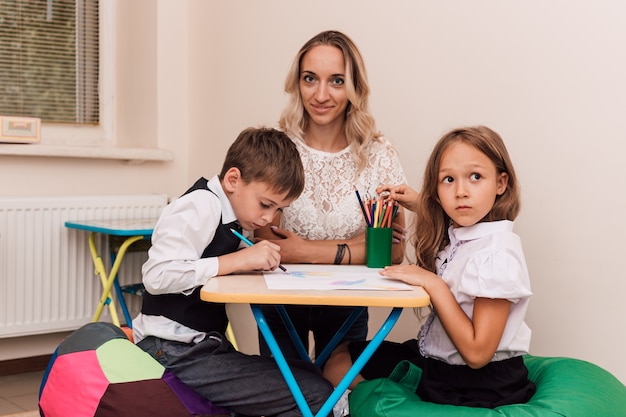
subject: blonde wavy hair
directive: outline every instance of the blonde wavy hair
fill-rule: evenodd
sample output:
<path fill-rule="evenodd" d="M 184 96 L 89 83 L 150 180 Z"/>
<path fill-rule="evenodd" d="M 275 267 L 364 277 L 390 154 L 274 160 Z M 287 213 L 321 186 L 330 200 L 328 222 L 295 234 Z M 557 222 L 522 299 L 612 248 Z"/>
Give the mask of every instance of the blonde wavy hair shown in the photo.
<path fill-rule="evenodd" d="M 285 80 L 285 92 L 289 95 L 290 99 L 279 120 L 279 127 L 289 135 L 302 138 L 309 121 L 309 116 L 304 109 L 300 91 L 301 62 L 306 53 L 317 46 L 326 45 L 338 48 L 343 54 L 345 65 L 346 89 L 349 102 L 346 110 L 344 127 L 349 146 L 351 146 L 359 173 L 366 165 L 365 146 L 372 140 L 379 140 L 382 135 L 377 129 L 374 118 L 369 109 L 369 86 L 364 61 L 357 47 L 349 37 L 339 31 L 324 31 L 315 36 L 303 45 L 295 57 Z"/>

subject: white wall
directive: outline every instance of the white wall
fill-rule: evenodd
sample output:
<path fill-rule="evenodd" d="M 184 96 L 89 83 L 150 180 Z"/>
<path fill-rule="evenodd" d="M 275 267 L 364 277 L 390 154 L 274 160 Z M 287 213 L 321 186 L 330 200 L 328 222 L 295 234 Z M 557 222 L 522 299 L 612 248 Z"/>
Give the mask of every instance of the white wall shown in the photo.
<path fill-rule="evenodd" d="M 507 143 L 522 184 L 524 206 L 516 227 L 523 240 L 535 292 L 527 319 L 533 330 L 532 354 L 576 357 L 598 363 L 626 383 L 626 359 L 621 353 L 626 342 L 626 320 L 622 302 L 626 281 L 620 262 L 626 221 L 620 214 L 626 207 L 619 169 L 626 154 L 621 125 L 626 107 L 626 3 L 610 0 L 496 1 L 357 0 L 304 2 L 240 0 L 227 1 L 135 0 L 116 1 L 119 26 L 117 30 L 117 134 L 132 144 L 156 143 L 175 152 L 174 162 L 128 165 L 115 161 L 0 156 L 0 174 L 4 179 L 2 195 L 123 193 L 156 192 L 176 196 L 199 175 L 211 176 L 219 170 L 227 147 L 244 127 L 262 124 L 274 125 L 286 100 L 283 90 L 284 76 L 297 49 L 313 35 L 324 29 L 339 29 L 349 34 L 361 48 L 367 64 L 372 91 L 372 107 L 380 129 L 395 140 L 410 183 L 419 188 L 425 161 L 436 139 L 448 129 L 462 125 L 487 124 L 501 133 Z M 414 318 L 403 315 L 403 324 L 393 331 L 397 340 L 413 336 L 417 330 Z M 0 358 L 20 354 L 14 342 L 0 341 Z M 256 335 L 252 327 L 239 336 L 247 346 L 253 346 Z M 246 308 L 236 310 L 249 322 Z"/>

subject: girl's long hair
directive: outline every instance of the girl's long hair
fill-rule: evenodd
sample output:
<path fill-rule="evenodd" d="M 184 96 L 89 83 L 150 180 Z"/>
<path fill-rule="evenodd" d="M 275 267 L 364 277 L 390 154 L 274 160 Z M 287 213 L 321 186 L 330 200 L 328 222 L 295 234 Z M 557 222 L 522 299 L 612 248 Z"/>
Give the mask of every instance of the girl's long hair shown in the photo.
<path fill-rule="evenodd" d="M 346 110 L 344 127 L 346 136 L 349 144 L 352 148 L 359 173 L 367 164 L 364 148 L 371 140 L 378 140 L 381 136 L 376 127 L 375 121 L 369 109 L 369 86 L 364 61 L 357 47 L 349 37 L 339 31 L 324 31 L 315 36 L 303 45 L 295 57 L 285 80 L 285 90 L 290 99 L 279 120 L 279 125 L 281 129 L 291 136 L 302 138 L 309 121 L 309 116 L 304 109 L 299 86 L 302 59 L 306 53 L 316 46 L 327 45 L 338 48 L 344 56 L 347 95 L 349 102 Z"/>
<path fill-rule="evenodd" d="M 503 194 L 497 196 L 491 211 L 480 221 L 514 220 L 519 212 L 520 208 L 520 195 L 518 182 L 512 163 L 505 145 L 501 137 L 495 131 L 483 126 L 454 129 L 447 133 L 437 142 L 431 154 L 426 167 L 416 215 L 416 223 L 415 240 L 417 265 L 435 273 L 435 262 L 437 253 L 449 243 L 449 237 L 447 231 L 451 220 L 440 204 L 437 191 L 441 157 L 451 144 L 462 142 L 474 147 L 487 156 L 495 164 L 497 174 L 508 173 L 508 184 Z"/>

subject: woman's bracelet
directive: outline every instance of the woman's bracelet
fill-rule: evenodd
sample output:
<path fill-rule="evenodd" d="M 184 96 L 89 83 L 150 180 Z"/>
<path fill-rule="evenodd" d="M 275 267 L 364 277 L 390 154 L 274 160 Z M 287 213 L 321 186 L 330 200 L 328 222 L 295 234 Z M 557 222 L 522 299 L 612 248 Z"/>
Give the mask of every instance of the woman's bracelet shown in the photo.
<path fill-rule="evenodd" d="M 337 247 L 337 251 L 336 256 L 334 262 L 335 265 L 340 265 L 343 260 L 345 253 L 345 252 L 347 248 L 349 258 L 348 260 L 348 264 L 351 264 L 351 252 L 350 248 L 348 244 L 338 244 Z"/>
<path fill-rule="evenodd" d="M 342 261 L 345 254 L 345 247 L 348 245 L 342 244 L 338 244 L 337 247 L 336 258 L 335 256 L 334 264 L 337 265 L 341 264 Z"/>

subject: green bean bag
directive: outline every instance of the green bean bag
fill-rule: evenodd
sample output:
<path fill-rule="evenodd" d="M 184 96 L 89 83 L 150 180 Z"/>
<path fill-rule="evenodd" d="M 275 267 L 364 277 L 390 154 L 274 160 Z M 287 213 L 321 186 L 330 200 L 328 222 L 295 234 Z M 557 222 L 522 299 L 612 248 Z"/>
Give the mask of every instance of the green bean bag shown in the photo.
<path fill-rule="evenodd" d="M 412 364 L 405 366 L 402 375 L 362 382 L 349 395 L 350 417 L 499 417 L 503 416 L 514 417 L 626 417 L 626 386 L 605 370 L 594 364 L 577 359 L 560 357 L 540 357 L 528 355 L 523 359 L 529 371 L 529 378 L 537 385 L 537 391 L 527 403 L 502 406 L 492 409 L 437 404 L 421 401 L 415 392 L 419 379 L 420 370 Z"/>

